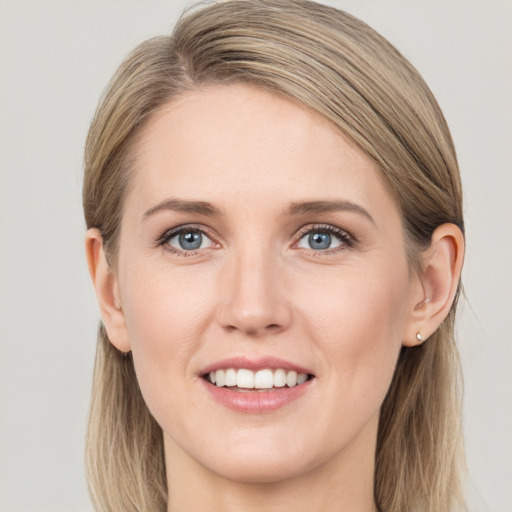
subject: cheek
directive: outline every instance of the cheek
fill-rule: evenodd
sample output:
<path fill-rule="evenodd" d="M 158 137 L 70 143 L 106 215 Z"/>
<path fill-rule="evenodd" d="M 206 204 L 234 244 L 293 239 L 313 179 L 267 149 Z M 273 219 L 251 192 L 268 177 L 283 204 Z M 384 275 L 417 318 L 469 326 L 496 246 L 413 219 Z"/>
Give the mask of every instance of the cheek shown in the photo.
<path fill-rule="evenodd" d="M 406 314 L 409 291 L 409 282 L 407 269 L 398 269 L 392 265 L 381 264 L 375 269 L 369 265 L 364 268 L 337 269 L 325 274 L 317 273 L 314 280 L 310 280 L 312 286 L 295 288 L 294 295 L 301 298 L 300 302 L 304 313 L 315 318 L 312 322 L 322 324 L 318 328 L 319 333 L 342 333 L 356 330 L 361 335 L 366 333 L 368 343 L 371 339 L 388 338 L 400 330 Z"/>
<path fill-rule="evenodd" d="M 131 266 L 121 280 L 122 284 L 123 306 L 125 310 L 128 330 L 135 350 L 147 349 L 163 350 L 167 347 L 173 350 L 185 349 L 192 340 L 194 331 L 200 328 L 204 321 L 207 303 L 207 297 L 213 293 L 205 287 L 211 280 L 201 279 L 197 272 L 188 269 L 179 272 L 173 271 L 171 265 L 154 264 L 149 262 Z"/>
<path fill-rule="evenodd" d="M 402 334 L 408 311 L 409 279 L 406 265 L 397 270 L 397 265 L 380 265 L 375 267 L 367 266 L 365 271 L 358 272 L 353 268 L 344 273 L 343 269 L 334 276 L 317 277 L 315 284 L 303 297 L 303 312 L 310 339 L 315 340 L 318 359 L 324 367 L 329 381 L 333 387 L 333 394 L 343 395 L 348 403 L 355 407 L 379 407 L 389 387 L 402 343 Z"/>
<path fill-rule="evenodd" d="M 170 266 L 151 265 L 147 262 L 127 268 L 122 283 L 123 307 L 139 385 L 150 410 L 154 413 L 152 405 L 163 401 L 163 408 L 172 408 L 176 403 L 176 397 L 185 394 L 186 388 L 191 385 L 194 377 L 190 368 L 191 359 L 201 343 L 201 334 L 209 320 L 207 298 L 213 296 L 212 291 L 205 288 L 196 274 L 184 272 L 170 272 Z"/>

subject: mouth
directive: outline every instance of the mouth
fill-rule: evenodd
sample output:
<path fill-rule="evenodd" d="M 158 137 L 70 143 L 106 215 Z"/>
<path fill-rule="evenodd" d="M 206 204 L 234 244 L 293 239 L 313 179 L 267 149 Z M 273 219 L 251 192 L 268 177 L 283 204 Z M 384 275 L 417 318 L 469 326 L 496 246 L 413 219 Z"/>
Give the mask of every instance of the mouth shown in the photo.
<path fill-rule="evenodd" d="M 263 368 L 255 371 L 245 368 L 230 367 L 210 371 L 200 376 L 208 383 L 219 388 L 226 388 L 232 391 L 243 392 L 269 392 L 298 387 L 313 379 L 314 375 L 309 373 L 281 368 Z"/>
<path fill-rule="evenodd" d="M 313 396 L 311 390 L 315 388 L 316 376 L 308 369 L 282 359 L 274 357 L 267 357 L 252 359 L 243 356 L 224 359 L 202 369 L 198 375 L 210 397 L 219 404 L 239 413 L 259 414 L 270 413 L 284 407 L 292 407 L 292 403 L 301 404 L 304 396 Z"/>

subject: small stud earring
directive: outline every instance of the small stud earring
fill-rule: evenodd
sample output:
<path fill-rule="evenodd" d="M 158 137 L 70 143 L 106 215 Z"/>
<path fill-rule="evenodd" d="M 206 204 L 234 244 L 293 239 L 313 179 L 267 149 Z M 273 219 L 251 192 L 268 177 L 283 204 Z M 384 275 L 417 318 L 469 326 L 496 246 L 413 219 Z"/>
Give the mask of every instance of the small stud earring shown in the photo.
<path fill-rule="evenodd" d="M 416 338 L 419 343 L 421 343 L 425 341 L 425 340 L 420 332 L 417 332 L 416 334 Z"/>

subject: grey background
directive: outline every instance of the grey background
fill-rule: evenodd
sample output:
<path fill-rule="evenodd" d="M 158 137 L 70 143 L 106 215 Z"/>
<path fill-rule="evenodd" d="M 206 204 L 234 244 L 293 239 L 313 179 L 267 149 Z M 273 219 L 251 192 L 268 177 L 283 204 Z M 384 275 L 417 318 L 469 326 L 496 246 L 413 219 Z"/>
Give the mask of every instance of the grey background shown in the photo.
<path fill-rule="evenodd" d="M 0 1 L 0 512 L 90 512 L 83 472 L 83 444 L 90 388 L 98 313 L 83 254 L 84 225 L 80 205 L 82 151 L 87 128 L 98 99 L 110 75 L 131 47 L 150 36 L 169 32 L 183 7 L 193 2 L 177 1 L 49 1 Z M 419 68 L 436 95 L 448 119 L 458 151 L 465 189 L 468 252 L 463 276 L 468 300 L 463 301 L 459 329 L 465 376 L 465 426 L 473 510 L 512 511 L 512 227 L 512 98 L 512 2 L 508 0 L 346 0 L 327 2 L 359 16 L 390 39 Z"/>

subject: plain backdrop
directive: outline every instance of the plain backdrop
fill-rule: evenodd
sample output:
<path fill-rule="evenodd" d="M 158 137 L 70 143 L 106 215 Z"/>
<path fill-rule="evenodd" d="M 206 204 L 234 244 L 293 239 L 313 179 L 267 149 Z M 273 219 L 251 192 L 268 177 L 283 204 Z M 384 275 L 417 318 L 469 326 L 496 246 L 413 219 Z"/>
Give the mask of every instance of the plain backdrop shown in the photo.
<path fill-rule="evenodd" d="M 193 2 L 177 1 L 0 0 L 0 497 L 0 512 L 91 512 L 83 471 L 83 447 L 95 344 L 98 313 L 83 254 L 84 225 L 81 208 L 82 152 L 87 129 L 97 102 L 111 74 L 129 50 L 150 36 L 169 33 L 182 9 Z M 467 299 L 462 304 L 458 334 L 465 372 L 465 426 L 473 510 L 512 511 L 512 206 L 512 2 L 508 0 L 341 0 L 326 2 L 355 14 L 386 36 L 416 65 L 435 93 L 448 119 L 458 152 L 465 191 L 468 248 L 464 276 Z"/>

